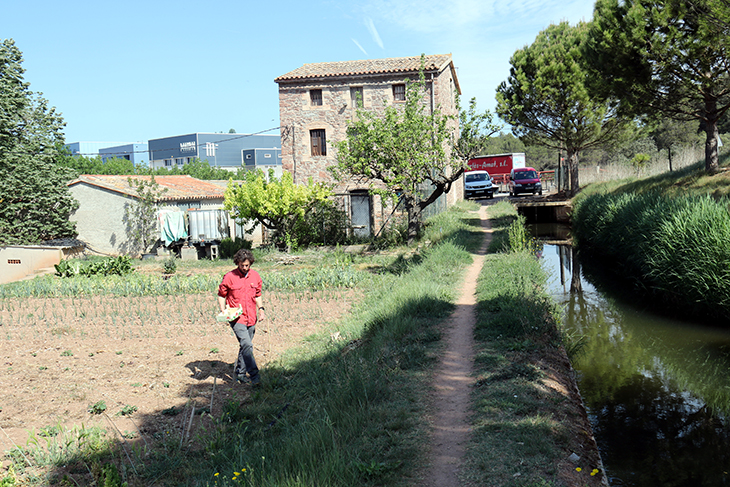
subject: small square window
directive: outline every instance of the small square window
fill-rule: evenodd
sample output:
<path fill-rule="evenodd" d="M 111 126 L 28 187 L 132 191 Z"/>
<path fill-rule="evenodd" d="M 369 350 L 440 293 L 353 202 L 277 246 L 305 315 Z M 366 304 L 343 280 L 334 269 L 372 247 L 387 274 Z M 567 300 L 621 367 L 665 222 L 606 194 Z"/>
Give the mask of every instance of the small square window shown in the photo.
<path fill-rule="evenodd" d="M 393 96 L 395 101 L 405 101 L 406 97 L 406 95 L 405 84 L 395 84 L 392 86 L 393 90 Z"/>
<path fill-rule="evenodd" d="M 322 94 L 322 90 L 320 89 L 314 89 L 310 90 L 310 95 L 311 105 L 314 106 L 322 106 L 323 102 Z"/>
<path fill-rule="evenodd" d="M 351 106 L 357 108 L 362 108 L 364 99 L 363 94 L 363 87 L 350 87 L 351 101 Z"/>
<path fill-rule="evenodd" d="M 311 156 L 326 156 L 326 135 L 324 129 L 316 129 L 310 131 L 311 147 Z"/>

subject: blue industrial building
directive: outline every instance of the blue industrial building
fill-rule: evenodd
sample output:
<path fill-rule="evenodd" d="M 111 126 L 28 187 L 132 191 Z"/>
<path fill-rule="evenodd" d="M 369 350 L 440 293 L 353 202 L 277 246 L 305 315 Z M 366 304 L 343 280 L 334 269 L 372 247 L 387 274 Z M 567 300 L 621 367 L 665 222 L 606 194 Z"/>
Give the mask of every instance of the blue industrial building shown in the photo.
<path fill-rule="evenodd" d="M 147 143 L 135 143 L 131 144 L 125 144 L 112 147 L 106 147 L 99 150 L 99 153 L 104 163 L 113 158 L 125 159 L 131 161 L 134 166 L 142 165 L 147 167 L 149 164 L 149 152 Z"/>
<path fill-rule="evenodd" d="M 279 175 L 281 171 L 281 140 L 279 134 L 271 135 L 263 135 L 208 133 L 195 133 L 184 135 L 148 140 L 150 167 L 155 169 L 163 167 L 179 167 L 197 158 L 208 162 L 211 166 L 225 169 L 233 172 L 242 167 L 249 169 L 262 169 L 267 170 L 272 167 Z"/>

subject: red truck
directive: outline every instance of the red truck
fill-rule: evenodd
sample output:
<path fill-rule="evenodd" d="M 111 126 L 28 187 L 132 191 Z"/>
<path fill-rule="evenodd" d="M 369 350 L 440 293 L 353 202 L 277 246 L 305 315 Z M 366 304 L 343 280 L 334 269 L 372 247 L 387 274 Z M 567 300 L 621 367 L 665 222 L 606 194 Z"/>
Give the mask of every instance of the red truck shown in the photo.
<path fill-rule="evenodd" d="M 525 153 L 508 153 L 506 154 L 482 155 L 470 159 L 468 163 L 469 168 L 468 171 L 483 170 L 487 171 L 493 180 L 494 184 L 499 185 L 504 190 L 510 175 L 511 170 L 515 168 L 522 168 L 526 166 L 525 159 Z"/>
<path fill-rule="evenodd" d="M 507 154 L 485 155 L 481 155 L 469 160 L 468 165 L 470 171 L 477 170 L 486 170 L 492 177 L 500 175 L 509 175 L 512 169 L 525 167 L 525 153 L 509 153 Z"/>

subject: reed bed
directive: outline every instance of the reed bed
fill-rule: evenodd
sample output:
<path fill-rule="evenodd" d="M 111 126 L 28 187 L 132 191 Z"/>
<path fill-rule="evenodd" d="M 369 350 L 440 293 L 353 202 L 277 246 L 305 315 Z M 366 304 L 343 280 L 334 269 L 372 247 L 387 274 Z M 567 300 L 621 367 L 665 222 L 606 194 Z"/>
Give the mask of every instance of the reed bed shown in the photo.
<path fill-rule="evenodd" d="M 574 209 L 573 230 L 581 250 L 595 256 L 621 272 L 617 275 L 629 283 L 635 292 L 640 292 L 648 303 L 655 303 L 696 319 L 717 320 L 730 324 L 730 208 L 727 198 L 716 199 L 710 196 L 669 196 L 660 191 L 632 192 L 611 191 L 605 193 L 597 192 L 576 200 Z"/>

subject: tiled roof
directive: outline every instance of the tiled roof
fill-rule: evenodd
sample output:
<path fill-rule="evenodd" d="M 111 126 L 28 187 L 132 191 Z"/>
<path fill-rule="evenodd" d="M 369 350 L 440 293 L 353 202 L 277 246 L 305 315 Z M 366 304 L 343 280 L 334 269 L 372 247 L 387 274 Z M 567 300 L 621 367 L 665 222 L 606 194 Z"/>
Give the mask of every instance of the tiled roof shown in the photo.
<path fill-rule="evenodd" d="M 198 199 L 224 199 L 225 188 L 212 183 L 194 178 L 188 175 L 176 175 L 166 176 L 154 176 L 155 181 L 163 188 L 168 190 L 161 196 L 161 200 L 166 201 Z M 129 184 L 128 179 L 149 181 L 152 176 L 124 175 L 82 175 L 67 185 L 72 186 L 83 182 L 98 187 L 135 197 L 137 193 Z"/>
<path fill-rule="evenodd" d="M 275 79 L 276 83 L 294 80 L 364 75 L 369 75 L 395 73 L 407 73 L 418 72 L 421 66 L 421 56 L 415 57 L 391 58 L 365 60 L 334 62 L 327 62 L 306 64 Z M 444 55 L 433 55 L 425 56 L 425 71 L 440 71 L 451 62 L 451 54 Z"/>

